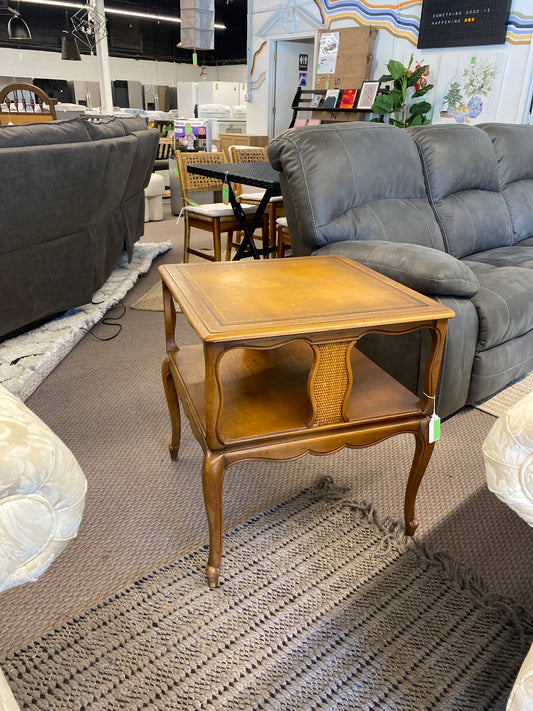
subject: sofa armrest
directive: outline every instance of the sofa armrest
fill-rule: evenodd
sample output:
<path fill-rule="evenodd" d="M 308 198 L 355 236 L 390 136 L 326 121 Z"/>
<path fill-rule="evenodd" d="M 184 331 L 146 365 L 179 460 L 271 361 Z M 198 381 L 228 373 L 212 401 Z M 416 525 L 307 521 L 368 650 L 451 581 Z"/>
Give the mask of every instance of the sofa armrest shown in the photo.
<path fill-rule="evenodd" d="M 340 254 L 360 263 L 419 292 L 431 296 L 442 296 L 471 297 L 477 293 L 479 286 L 477 278 L 468 266 L 453 256 L 439 250 L 420 245 L 373 240 L 369 241 L 358 241 L 350 240 L 330 244 L 314 251 L 313 255 Z"/>

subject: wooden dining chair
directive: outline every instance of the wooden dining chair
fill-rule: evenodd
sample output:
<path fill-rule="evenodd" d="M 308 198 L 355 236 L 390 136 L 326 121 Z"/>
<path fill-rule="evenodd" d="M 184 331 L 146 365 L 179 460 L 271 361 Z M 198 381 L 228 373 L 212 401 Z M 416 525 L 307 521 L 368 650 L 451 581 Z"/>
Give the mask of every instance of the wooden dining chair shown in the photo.
<path fill-rule="evenodd" d="M 268 161 L 267 147 L 231 145 L 229 149 L 230 162 L 247 162 Z M 268 216 L 269 244 L 276 247 L 276 220 L 280 217 L 284 215 L 283 196 L 275 196 L 270 199 L 267 212 Z M 260 203 L 263 196 L 264 190 L 250 189 L 249 191 L 245 186 L 237 184 L 235 187 L 235 193 L 240 201 L 257 205 Z"/>
<path fill-rule="evenodd" d="M 286 249 L 291 247 L 290 234 L 289 234 L 287 218 L 283 216 L 278 218 L 276 222 L 276 226 L 277 240 L 276 244 L 277 248 L 277 256 L 280 258 L 285 256 Z"/>
<path fill-rule="evenodd" d="M 177 150 L 176 157 L 183 202 L 183 210 L 185 219 L 184 234 L 184 248 L 183 261 L 188 263 L 190 254 L 212 261 L 221 261 L 221 234 L 227 234 L 226 251 L 226 260 L 231 259 L 231 249 L 240 247 L 240 243 L 233 241 L 233 234 L 241 230 L 242 225 L 235 215 L 231 204 L 219 203 L 198 204 L 189 198 L 191 193 L 222 191 L 223 181 L 187 172 L 187 166 L 194 164 L 220 164 L 226 162 L 224 152 L 185 152 Z M 195 228 L 212 233 L 213 239 L 214 255 L 190 247 L 191 228 Z M 256 204 L 240 203 L 248 223 L 252 221 L 257 208 Z M 260 224 L 263 237 L 268 238 L 268 217 L 264 215 Z"/>
<path fill-rule="evenodd" d="M 50 98 L 40 87 L 26 83 L 15 83 L 6 86 L 0 90 L 0 125 L 21 125 L 29 123 L 46 122 L 56 120 L 55 99 Z"/>

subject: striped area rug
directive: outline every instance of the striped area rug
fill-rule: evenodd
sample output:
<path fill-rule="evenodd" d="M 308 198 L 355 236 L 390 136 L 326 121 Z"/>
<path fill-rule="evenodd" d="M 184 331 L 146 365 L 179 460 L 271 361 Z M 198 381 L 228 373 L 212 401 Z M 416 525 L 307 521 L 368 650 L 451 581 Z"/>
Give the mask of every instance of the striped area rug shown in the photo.
<path fill-rule="evenodd" d="M 21 707 L 32 709 L 208 709 L 284 709 L 389 709 L 412 711 L 426 709 L 503 710 L 533 632 L 532 626 L 517 609 L 487 592 L 482 582 L 446 555 L 433 554 L 404 536 L 398 524 L 378 522 L 371 506 L 347 500 L 343 492 L 325 481 L 226 534 L 221 588 L 209 590 L 203 572 L 207 555 L 205 547 L 151 574 L 26 647 L 0 660 L 0 664 Z"/>

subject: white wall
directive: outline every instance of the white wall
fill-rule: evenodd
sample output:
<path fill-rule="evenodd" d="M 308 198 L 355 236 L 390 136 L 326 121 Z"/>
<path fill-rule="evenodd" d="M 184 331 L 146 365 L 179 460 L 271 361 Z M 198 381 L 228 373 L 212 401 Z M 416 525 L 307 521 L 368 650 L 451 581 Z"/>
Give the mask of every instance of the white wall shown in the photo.
<path fill-rule="evenodd" d="M 504 122 L 523 122 L 533 66 L 532 34 L 533 30 L 533 5 L 530 0 L 512 0 L 511 15 L 519 19 L 509 26 L 505 45 L 450 49 L 416 50 L 416 36 L 394 28 L 381 0 L 345 0 L 336 16 L 335 3 L 318 0 L 314 3 L 288 2 L 273 6 L 269 0 L 249 0 L 248 35 L 248 77 L 251 101 L 248 110 L 248 133 L 268 134 L 269 114 L 273 92 L 270 57 L 273 40 L 316 33 L 318 28 L 334 31 L 339 28 L 368 24 L 368 14 L 365 18 L 363 10 L 373 11 L 371 23 L 379 29 L 375 47 L 371 78 L 377 79 L 386 72 L 386 64 L 391 58 L 407 63 L 412 53 L 417 60 L 430 65 L 430 82 L 436 84 L 435 89 L 426 97 L 433 105 L 433 122 L 443 120 L 440 116 L 446 81 L 455 70 L 459 75 L 472 57 L 495 59 L 500 66 L 499 89 L 493 92 L 490 118 L 483 119 Z M 386 6 L 398 17 L 418 21 L 420 17 L 422 2 L 410 4 L 398 0 Z"/>
<path fill-rule="evenodd" d="M 98 57 L 82 55 L 82 61 L 66 61 L 61 59 L 61 53 L 5 48 L 0 48 L 0 75 L 16 80 L 23 78 L 34 78 L 74 80 L 99 81 Z M 143 84 L 150 84 L 176 86 L 178 81 L 199 81 L 200 68 L 191 64 L 128 59 L 109 57 L 111 79 L 139 81 Z M 245 82 L 247 74 L 245 65 L 228 65 L 216 67 L 206 67 L 208 80 L 231 81 Z"/>

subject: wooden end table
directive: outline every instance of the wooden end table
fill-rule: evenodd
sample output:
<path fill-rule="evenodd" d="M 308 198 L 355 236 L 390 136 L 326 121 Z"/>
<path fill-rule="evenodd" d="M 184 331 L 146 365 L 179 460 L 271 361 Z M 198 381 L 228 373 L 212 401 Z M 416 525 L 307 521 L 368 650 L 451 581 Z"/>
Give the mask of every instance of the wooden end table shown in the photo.
<path fill-rule="evenodd" d="M 209 557 L 206 570 L 209 586 L 218 586 L 222 554 L 223 517 L 222 494 L 225 469 L 243 459 L 290 460 L 308 453 L 322 455 L 347 447 L 365 447 L 397 434 L 411 432 L 416 438 L 415 452 L 405 491 L 404 516 L 407 535 L 413 535 L 418 525 L 415 515 L 415 497 L 435 444 L 429 442 L 429 419 L 434 410 L 434 397 L 448 319 L 454 316 L 454 311 L 342 256 L 326 256 L 256 261 L 165 265 L 158 268 L 162 278 L 167 357 L 161 371 L 172 425 L 171 458 L 177 459 L 180 441 L 180 400 L 194 435 L 204 450 L 202 482 L 209 529 Z M 420 399 L 357 350 L 357 340 L 366 333 L 401 334 L 427 328 L 431 334 L 431 346 L 425 373 L 424 394 Z M 176 318 L 174 298 L 203 343 L 177 348 L 174 334 Z"/>

